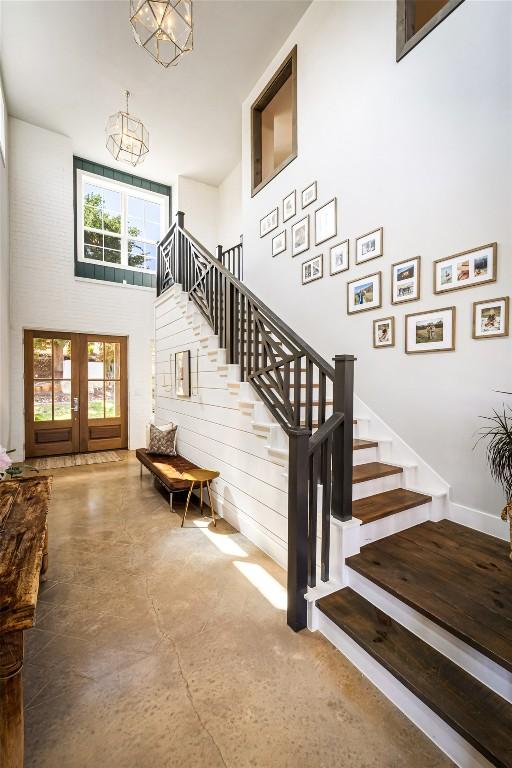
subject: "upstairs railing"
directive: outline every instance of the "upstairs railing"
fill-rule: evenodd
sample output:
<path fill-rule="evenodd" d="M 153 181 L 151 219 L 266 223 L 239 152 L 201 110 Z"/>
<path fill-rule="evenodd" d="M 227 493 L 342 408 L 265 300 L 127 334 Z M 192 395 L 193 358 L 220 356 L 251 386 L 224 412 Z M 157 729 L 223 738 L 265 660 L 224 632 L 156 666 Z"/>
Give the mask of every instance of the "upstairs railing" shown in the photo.
<path fill-rule="evenodd" d="M 307 621 L 306 589 L 317 585 L 317 549 L 320 541 L 320 577 L 323 582 L 329 580 L 330 558 L 330 515 L 341 521 L 350 521 L 352 514 L 353 390 L 354 357 L 350 355 L 335 356 L 333 368 L 244 285 L 220 257 L 224 253 L 220 247 L 216 259 L 184 228 L 184 213 L 178 212 L 176 221 L 159 245 L 157 275 L 157 295 L 161 294 L 178 282 L 219 337 L 219 347 L 226 349 L 226 363 L 240 365 L 240 379 L 251 383 L 274 417 L 289 436 L 288 511 L 288 624 L 295 630 L 305 628 Z M 322 487 L 320 530 L 318 524 L 318 486 Z"/>
<path fill-rule="evenodd" d="M 229 271 L 233 275 L 239 280 L 243 282 L 243 239 L 241 234 L 240 239 L 240 243 L 224 251 L 221 245 L 217 246 L 216 254 L 217 258 Z"/>

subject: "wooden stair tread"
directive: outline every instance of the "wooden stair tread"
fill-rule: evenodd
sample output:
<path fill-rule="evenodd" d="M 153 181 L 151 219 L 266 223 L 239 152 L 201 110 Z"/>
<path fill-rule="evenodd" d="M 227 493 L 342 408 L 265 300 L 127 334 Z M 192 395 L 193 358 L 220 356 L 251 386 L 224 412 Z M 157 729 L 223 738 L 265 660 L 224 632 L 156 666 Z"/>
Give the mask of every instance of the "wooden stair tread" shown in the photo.
<path fill-rule="evenodd" d="M 375 521 L 396 513 L 428 503 L 432 500 L 430 496 L 401 488 L 398 488 L 353 501 L 352 506 L 352 512 L 353 516 L 361 520 L 363 524 Z"/>
<path fill-rule="evenodd" d="M 370 440 L 356 438 L 353 442 L 353 450 L 361 450 L 371 448 L 378 447 L 378 441 L 374 441 Z"/>
<path fill-rule="evenodd" d="M 510 768 L 512 764 L 512 705 L 394 620 L 349 588 L 344 589 L 317 600 L 317 606 L 325 615 L 380 664 L 493 764 L 502 768 Z"/>
<path fill-rule="evenodd" d="M 396 466 L 379 462 L 370 462 L 364 464 L 353 466 L 353 483 L 355 484 L 392 475 L 403 473 L 403 468 Z"/>
<path fill-rule="evenodd" d="M 510 589 L 512 570 L 508 543 L 449 521 L 444 520 L 438 523 L 426 522 L 367 545 L 358 554 L 347 559 L 347 566 L 374 583 L 512 673 L 512 593 Z"/>

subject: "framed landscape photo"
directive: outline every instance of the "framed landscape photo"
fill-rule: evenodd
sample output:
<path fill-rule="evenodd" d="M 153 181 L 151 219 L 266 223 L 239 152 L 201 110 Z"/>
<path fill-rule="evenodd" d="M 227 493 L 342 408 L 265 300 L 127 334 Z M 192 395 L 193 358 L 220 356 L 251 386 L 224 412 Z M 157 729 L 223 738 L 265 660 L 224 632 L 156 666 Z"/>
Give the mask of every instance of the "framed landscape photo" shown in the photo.
<path fill-rule="evenodd" d="M 260 238 L 265 236 L 271 231 L 278 227 L 278 208 L 275 208 L 269 213 L 260 220 Z"/>
<path fill-rule="evenodd" d="M 431 352 L 450 351 L 455 350 L 455 306 L 407 315 L 405 317 L 405 350 L 407 354 Z"/>
<path fill-rule="evenodd" d="M 435 261 L 433 266 L 434 272 L 434 293 L 438 294 L 496 281 L 497 277 L 497 243 L 493 243 L 446 257 Z"/>
<path fill-rule="evenodd" d="M 318 279 L 323 278 L 323 255 L 319 255 L 302 263 L 302 284 L 304 285 Z"/>
<path fill-rule="evenodd" d="M 393 304 L 403 303 L 413 301 L 420 299 L 420 257 L 418 256 L 392 265 L 391 282 L 391 300 Z"/>
<path fill-rule="evenodd" d="M 373 309 L 380 308 L 382 304 L 382 289 L 381 285 L 383 273 L 379 272 L 351 281 L 347 283 L 347 313 L 352 314 Z"/>
<path fill-rule="evenodd" d="M 296 191 L 294 190 L 283 199 L 283 223 L 294 217 L 296 214 Z"/>
<path fill-rule="evenodd" d="M 309 240 L 309 216 L 307 216 L 294 224 L 291 229 L 292 245 L 292 258 L 308 250 L 310 245 Z"/>
<path fill-rule="evenodd" d="M 356 239 L 356 244 L 355 263 L 360 264 L 383 255 L 383 228 L 381 227 Z"/>
<path fill-rule="evenodd" d="M 177 396 L 190 397 L 191 393 L 190 366 L 190 349 L 175 353 L 175 388 Z"/>
<path fill-rule="evenodd" d="M 393 316 L 373 321 L 373 347 L 378 348 L 391 347 L 395 346 L 395 319 Z"/>
<path fill-rule="evenodd" d="M 304 189 L 301 194 L 301 204 L 303 209 L 309 205 L 317 200 L 317 182 L 315 181 Z"/>
<path fill-rule="evenodd" d="M 349 241 L 348 239 L 336 245 L 335 245 L 330 248 L 330 276 L 346 271 L 349 267 Z"/>
<path fill-rule="evenodd" d="M 286 250 L 286 230 L 284 230 L 272 238 L 272 256 L 274 257 Z"/>
<path fill-rule="evenodd" d="M 336 198 L 334 198 L 315 211 L 315 245 L 318 245 L 337 235 L 337 211 Z"/>
<path fill-rule="evenodd" d="M 509 296 L 477 302 L 473 302 L 473 326 L 472 339 L 480 339 L 498 337 L 504 337 L 509 335 Z"/>

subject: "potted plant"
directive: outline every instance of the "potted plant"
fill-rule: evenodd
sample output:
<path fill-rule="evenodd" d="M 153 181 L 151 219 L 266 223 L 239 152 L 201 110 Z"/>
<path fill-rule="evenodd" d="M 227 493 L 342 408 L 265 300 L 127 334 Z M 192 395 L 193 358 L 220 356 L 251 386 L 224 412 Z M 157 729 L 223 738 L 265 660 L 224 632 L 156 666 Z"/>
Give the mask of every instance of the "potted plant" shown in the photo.
<path fill-rule="evenodd" d="M 482 429 L 480 439 L 488 440 L 486 452 L 487 460 L 492 478 L 501 485 L 505 493 L 506 503 L 501 513 L 501 517 L 504 521 L 508 520 L 510 524 L 511 544 L 510 558 L 512 559 L 512 408 L 503 406 L 503 412 L 493 411 L 494 416 L 484 417 L 490 424 Z"/>
<path fill-rule="evenodd" d="M 13 464 L 9 454 L 13 453 L 15 449 L 6 450 L 0 444 L 0 481 L 6 478 L 10 479 L 18 477 L 22 475 L 24 468 L 27 468 L 35 472 L 39 472 L 38 469 L 29 465 L 17 464 Z"/>

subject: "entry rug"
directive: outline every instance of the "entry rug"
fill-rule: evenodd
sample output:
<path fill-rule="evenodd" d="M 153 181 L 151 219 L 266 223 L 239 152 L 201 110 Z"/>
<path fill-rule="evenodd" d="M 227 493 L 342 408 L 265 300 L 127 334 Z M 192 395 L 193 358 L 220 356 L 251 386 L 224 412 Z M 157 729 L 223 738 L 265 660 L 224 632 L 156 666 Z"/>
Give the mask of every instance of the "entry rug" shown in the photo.
<path fill-rule="evenodd" d="M 62 468 L 85 465 L 116 462 L 123 460 L 115 451 L 103 451 L 101 452 L 96 452 L 47 457 L 30 459 L 29 463 L 37 469 L 44 470 Z"/>

